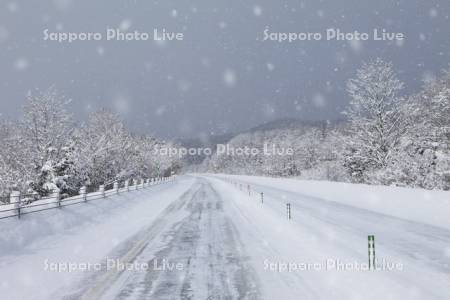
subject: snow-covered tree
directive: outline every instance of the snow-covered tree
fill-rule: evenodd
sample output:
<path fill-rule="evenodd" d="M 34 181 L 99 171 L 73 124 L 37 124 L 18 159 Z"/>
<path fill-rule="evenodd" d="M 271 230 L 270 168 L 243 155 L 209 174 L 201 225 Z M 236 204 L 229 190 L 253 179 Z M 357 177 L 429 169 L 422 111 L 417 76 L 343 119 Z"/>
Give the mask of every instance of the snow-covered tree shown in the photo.
<path fill-rule="evenodd" d="M 404 107 L 404 114 L 409 121 L 408 126 L 409 130 L 408 135 L 402 139 L 402 152 L 397 156 L 395 168 L 396 176 L 401 184 L 432 189 L 436 188 L 441 189 L 450 189 L 450 71 L 445 71 L 442 77 L 427 83 L 421 92 L 411 97 Z"/>
<path fill-rule="evenodd" d="M 91 114 L 86 123 L 77 127 L 72 120 L 72 116 L 67 110 L 68 101 L 51 87 L 48 91 L 29 94 L 22 119 L 17 122 L 1 121 L 0 127 L 0 197 L 6 196 L 13 190 L 46 196 L 57 189 L 64 197 L 76 194 L 82 186 L 86 185 L 92 190 L 97 189 L 99 185 L 107 185 L 117 181 L 131 178 L 144 179 L 155 176 L 166 176 L 181 169 L 180 158 L 155 151 L 157 147 L 178 147 L 174 144 L 163 142 L 149 136 L 138 136 L 129 132 L 120 117 L 105 108 Z"/>
<path fill-rule="evenodd" d="M 26 105 L 24 107 L 24 114 L 23 119 L 20 125 L 21 130 L 22 146 L 26 153 L 21 159 L 25 161 L 34 172 L 34 176 L 30 180 L 29 184 L 32 189 L 42 195 L 46 195 L 56 188 L 60 188 L 63 183 L 70 175 L 69 173 L 61 174 L 57 178 L 48 174 L 55 172 L 54 167 L 66 156 L 66 152 L 65 148 L 69 146 L 74 125 L 71 114 L 67 110 L 67 105 L 70 101 L 60 94 L 53 87 L 43 92 L 38 91 L 34 94 L 29 93 Z"/>
<path fill-rule="evenodd" d="M 49 148 L 48 159 L 44 165 L 41 168 L 36 180 L 30 183 L 32 190 L 42 195 L 48 194 L 53 191 L 59 191 L 63 197 L 77 194 L 79 186 L 76 183 L 76 175 L 74 167 L 73 152 L 73 147 L 64 147 L 59 151 L 59 155 L 55 155 L 57 154 L 56 148 Z"/>
<path fill-rule="evenodd" d="M 17 124 L 9 121 L 0 122 L 0 145 L 1 143 L 0 152 L 0 196 L 6 196 L 13 190 L 26 190 L 28 187 L 27 183 L 34 175 L 33 167 L 29 162 L 27 158 L 27 152 L 23 144 L 22 133 Z"/>
<path fill-rule="evenodd" d="M 390 63 L 385 62 L 377 58 L 374 62 L 366 63 L 358 70 L 355 78 L 348 81 L 348 91 L 351 98 L 349 105 L 345 113 L 350 123 L 347 136 L 345 140 L 346 146 L 344 158 L 344 164 L 353 179 L 358 182 L 369 181 L 376 181 L 382 183 L 388 183 L 390 179 L 377 172 L 383 170 L 390 164 L 393 156 L 398 149 L 401 137 L 405 133 L 404 120 L 401 110 L 404 100 L 399 94 L 403 88 L 403 84 L 397 77 Z"/>
<path fill-rule="evenodd" d="M 105 108 L 91 114 L 88 119 L 75 134 L 75 167 L 79 178 L 80 184 L 95 187 L 106 183 L 110 183 L 118 179 L 122 176 L 126 177 L 131 171 L 128 167 L 130 156 L 134 155 L 133 150 L 132 137 L 127 131 L 123 123 L 118 116 Z"/>
<path fill-rule="evenodd" d="M 163 147 L 176 149 L 181 147 L 175 143 L 164 141 L 157 141 L 155 142 L 154 138 L 151 142 L 150 147 L 144 152 L 148 156 L 147 160 L 149 163 L 149 168 L 151 171 L 151 176 L 168 176 L 173 173 L 171 172 L 178 173 L 182 167 L 182 162 L 183 157 L 178 155 L 167 155 L 166 153 L 162 153 L 157 150 Z M 151 153 L 147 151 L 151 149 Z"/>

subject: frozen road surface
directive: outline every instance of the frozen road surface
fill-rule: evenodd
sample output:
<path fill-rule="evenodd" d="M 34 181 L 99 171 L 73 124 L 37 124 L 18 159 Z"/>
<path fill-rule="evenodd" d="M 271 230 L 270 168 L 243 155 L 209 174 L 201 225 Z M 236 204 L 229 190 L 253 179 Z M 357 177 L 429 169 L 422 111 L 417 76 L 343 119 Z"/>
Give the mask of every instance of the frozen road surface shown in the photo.
<path fill-rule="evenodd" d="M 254 272 L 248 262 L 249 260 L 235 225 L 224 210 L 224 201 L 206 180 L 198 180 L 188 191 L 170 205 L 157 220 L 137 236 L 136 240 L 126 245 L 119 261 L 123 263 L 134 263 L 136 272 L 125 271 L 121 273 L 117 272 L 118 262 L 111 263 L 111 275 L 105 274 L 93 280 L 94 284 L 81 294 L 81 299 L 100 299 L 103 294 L 103 299 L 258 299 L 258 286 Z M 139 268 L 148 266 L 151 272 L 139 272 Z"/>
<path fill-rule="evenodd" d="M 396 191 L 392 188 L 382 191 L 366 189 L 366 194 L 357 193 L 360 198 L 373 199 L 366 203 L 352 203 L 355 192 L 353 187 L 337 188 L 332 183 L 308 184 L 309 188 L 303 187 L 300 181 L 238 176 L 193 175 L 180 177 L 175 181 L 159 187 L 106 199 L 93 204 L 83 204 L 54 212 L 31 215 L 21 220 L 7 220 L 1 224 L 7 233 L 0 240 L 0 294 L 1 299 L 279 299 L 450 299 L 450 229 L 445 220 L 439 217 L 450 211 L 446 192 L 423 195 L 421 190 Z M 435 214 L 427 215 L 433 208 L 409 214 L 406 207 L 383 209 L 383 203 L 393 193 L 398 199 L 403 192 L 418 198 L 423 196 L 429 200 L 429 206 L 438 203 Z M 375 235 L 377 270 L 368 270 L 368 235 Z M 291 220 L 287 216 L 287 203 L 291 204 Z M 335 200 L 324 194 L 327 189 Z M 410 198 L 412 204 L 422 202 Z M 377 195 L 384 195 L 374 204 Z"/>

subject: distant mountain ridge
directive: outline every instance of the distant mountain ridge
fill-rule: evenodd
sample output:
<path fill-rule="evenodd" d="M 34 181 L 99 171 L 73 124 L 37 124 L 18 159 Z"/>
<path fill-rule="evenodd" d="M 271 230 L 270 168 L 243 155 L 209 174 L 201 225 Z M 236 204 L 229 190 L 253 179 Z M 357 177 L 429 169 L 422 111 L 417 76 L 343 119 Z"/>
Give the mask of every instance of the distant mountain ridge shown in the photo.
<path fill-rule="evenodd" d="M 203 147 L 214 146 L 218 144 L 222 144 L 226 143 L 235 137 L 241 134 L 252 133 L 260 131 L 262 132 L 274 130 L 291 129 L 295 129 L 309 127 L 320 127 L 324 125 L 324 124 L 333 125 L 339 124 L 343 122 L 342 120 L 331 120 L 333 121 L 318 120 L 314 121 L 310 120 L 306 120 L 295 118 L 284 118 L 282 119 L 278 119 L 271 121 L 266 122 L 248 129 L 232 133 L 229 133 L 221 135 L 211 135 L 204 139 L 196 138 L 185 139 L 181 139 L 177 141 L 180 145 L 187 148 L 192 147 Z"/>
<path fill-rule="evenodd" d="M 293 118 L 285 118 L 283 119 L 279 119 L 272 121 L 267 122 L 257 126 L 251 128 L 241 133 L 251 133 L 259 131 L 268 131 L 280 129 L 294 129 L 308 127 L 316 127 L 321 125 L 329 121 L 311 121 Z"/>

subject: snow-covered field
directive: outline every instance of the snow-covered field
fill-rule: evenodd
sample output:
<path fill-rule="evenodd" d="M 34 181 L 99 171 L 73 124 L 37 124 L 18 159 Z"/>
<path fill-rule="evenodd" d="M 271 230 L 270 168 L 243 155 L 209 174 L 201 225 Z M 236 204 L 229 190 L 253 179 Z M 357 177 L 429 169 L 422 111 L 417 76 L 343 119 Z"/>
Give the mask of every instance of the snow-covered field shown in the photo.
<path fill-rule="evenodd" d="M 395 188 L 244 176 L 196 174 L 179 177 L 174 182 L 89 203 L 25 216 L 20 220 L 8 219 L 1 221 L 2 231 L 0 238 L 0 299 L 450 299 L 450 220 L 450 193 Z M 375 235 L 378 271 L 365 270 L 368 259 L 367 235 Z M 292 205 L 292 220 L 286 219 L 286 202 Z M 63 269 L 71 263 L 72 272 Z M 118 261 L 124 268 L 117 268 Z"/>

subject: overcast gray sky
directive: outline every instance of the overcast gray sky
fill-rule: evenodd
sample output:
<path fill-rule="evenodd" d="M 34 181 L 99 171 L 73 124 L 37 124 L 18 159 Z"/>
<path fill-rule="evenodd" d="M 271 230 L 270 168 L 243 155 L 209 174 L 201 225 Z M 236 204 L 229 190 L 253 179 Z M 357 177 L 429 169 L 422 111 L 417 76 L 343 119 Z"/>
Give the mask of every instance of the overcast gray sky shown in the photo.
<path fill-rule="evenodd" d="M 0 111 L 3 116 L 14 117 L 18 115 L 27 92 L 36 88 L 45 89 L 53 85 L 72 100 L 71 107 L 79 119 L 83 119 L 91 111 L 101 107 L 108 107 L 120 113 L 133 129 L 166 137 L 192 137 L 201 134 L 221 133 L 244 129 L 276 118 L 295 117 L 311 119 L 339 118 L 346 101 L 345 82 L 364 61 L 379 57 L 393 62 L 409 92 L 414 92 L 420 88 L 422 80 L 438 74 L 440 70 L 449 67 L 450 50 L 449 1 L 428 0 L 370 1 L 354 0 L 330 1 L 216 0 L 189 1 L 107 0 L 62 0 L 48 1 L 28 0 L 16 1 L 0 0 Z M 75 42 L 71 44 L 43 40 L 45 28 L 52 32 L 105 32 L 106 28 L 121 28 L 129 31 L 152 31 L 156 28 L 184 33 L 184 40 L 167 42 L 163 44 L 147 41 L 118 42 L 106 41 Z M 407 39 L 403 42 L 371 41 L 356 43 L 341 41 L 309 41 L 286 43 L 260 40 L 267 25 L 271 32 L 323 32 L 328 28 L 339 28 L 345 32 L 359 31 L 371 33 L 375 28 L 404 33 Z"/>

